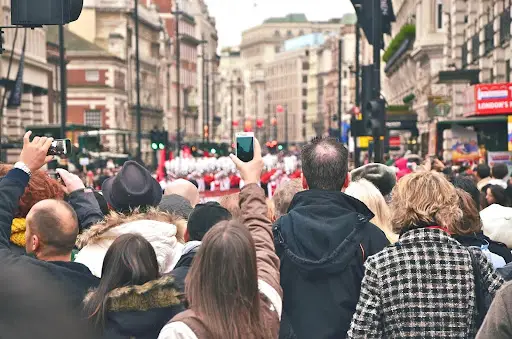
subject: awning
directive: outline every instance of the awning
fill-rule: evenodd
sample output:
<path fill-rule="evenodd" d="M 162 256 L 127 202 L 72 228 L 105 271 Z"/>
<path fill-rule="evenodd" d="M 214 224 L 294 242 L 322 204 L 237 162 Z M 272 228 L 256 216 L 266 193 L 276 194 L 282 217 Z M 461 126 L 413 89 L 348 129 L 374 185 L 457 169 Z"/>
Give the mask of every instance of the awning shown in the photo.
<path fill-rule="evenodd" d="M 475 117 L 471 117 L 459 119 L 440 121 L 439 120 L 437 124 L 441 126 L 446 125 L 471 125 L 483 123 L 505 122 L 506 124 L 508 115 L 501 115 L 499 116 L 489 116 Z"/>

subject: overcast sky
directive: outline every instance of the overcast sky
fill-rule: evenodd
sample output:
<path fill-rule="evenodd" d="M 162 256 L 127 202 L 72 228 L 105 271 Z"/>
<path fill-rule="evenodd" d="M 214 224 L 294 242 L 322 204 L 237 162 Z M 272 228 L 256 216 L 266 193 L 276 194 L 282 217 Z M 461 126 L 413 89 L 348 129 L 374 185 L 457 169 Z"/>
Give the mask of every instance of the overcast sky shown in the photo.
<path fill-rule="evenodd" d="M 344 14 L 353 12 L 353 7 L 350 0 L 205 0 L 209 8 L 210 14 L 216 18 L 219 37 L 219 43 L 220 47 L 232 46 L 240 44 L 242 31 L 260 24 L 268 17 L 284 16 L 290 13 L 304 13 L 309 20 L 324 20 L 335 17 L 340 17 Z"/>

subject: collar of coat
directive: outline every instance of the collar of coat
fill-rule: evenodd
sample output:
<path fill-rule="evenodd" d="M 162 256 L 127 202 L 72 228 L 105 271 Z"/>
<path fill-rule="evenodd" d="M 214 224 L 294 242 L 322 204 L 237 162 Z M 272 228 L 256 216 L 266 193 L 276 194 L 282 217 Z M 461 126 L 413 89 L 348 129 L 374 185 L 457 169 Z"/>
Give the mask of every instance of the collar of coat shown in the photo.
<path fill-rule="evenodd" d="M 186 229 L 186 220 L 176 215 L 161 211 L 155 208 L 151 208 L 145 214 L 136 209 L 131 213 L 127 215 L 119 213 L 113 211 L 108 215 L 99 223 L 86 230 L 78 237 L 76 245 L 80 249 L 90 243 L 94 243 L 96 240 L 100 239 L 102 235 L 112 228 L 135 221 L 148 220 L 158 221 L 175 225 L 177 229 L 177 233 L 176 236 L 179 241 L 184 243 L 184 237 Z"/>
<path fill-rule="evenodd" d="M 413 243 L 424 242 L 451 243 L 460 246 L 460 244 L 447 233 L 441 229 L 425 228 L 416 228 L 408 231 L 401 235 L 399 241 L 400 245 L 412 244 Z"/>
<path fill-rule="evenodd" d="M 136 285 L 123 287 L 115 289 L 108 293 L 106 299 L 106 303 L 108 311 L 115 312 L 142 311 L 146 311 L 152 309 L 172 307 L 181 303 L 183 295 L 179 290 L 172 276 L 168 275 L 141 285 Z M 95 292 L 93 289 L 85 298 L 85 303 Z"/>

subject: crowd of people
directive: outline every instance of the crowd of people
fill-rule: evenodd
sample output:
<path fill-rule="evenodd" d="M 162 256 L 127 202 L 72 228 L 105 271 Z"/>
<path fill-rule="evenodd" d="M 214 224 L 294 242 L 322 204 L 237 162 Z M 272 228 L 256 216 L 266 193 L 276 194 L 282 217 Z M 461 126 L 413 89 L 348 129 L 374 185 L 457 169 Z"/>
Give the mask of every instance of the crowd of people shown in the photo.
<path fill-rule="evenodd" d="M 42 168 L 53 158 L 46 155 L 53 139 L 39 136 L 29 142 L 30 132 L 25 135 L 23 149 L 16 165 L 0 165 L 0 263 L 4 273 L 0 280 L 5 315 L 0 332 L 6 338 L 48 338 L 72 337 L 85 338 L 223 339 L 312 338 L 508 338 L 512 336 L 512 316 L 507 309 L 512 290 L 507 280 L 512 280 L 512 190 L 506 165 L 455 168 L 430 157 L 422 161 L 407 157 L 396 159 L 388 165 L 371 163 L 349 171 L 349 151 L 334 138 L 314 139 L 303 147 L 299 158 L 285 160 L 264 156 L 256 140 L 253 161 L 243 162 L 233 155 L 228 159 L 215 159 L 223 166 L 206 168 L 201 175 L 227 170 L 241 179 L 240 191 L 222 196 L 218 201 L 201 202 L 201 189 L 195 177 L 197 165 L 176 172 L 178 162 L 167 163 L 173 178 L 162 185 L 146 168 L 130 160 L 120 168 L 106 169 L 86 180 L 63 169 L 57 169 L 61 182 L 50 177 Z M 187 164 L 213 164 L 213 160 L 189 159 Z M 279 182 L 274 189 L 267 189 L 271 182 Z M 102 175 L 100 191 L 95 186 Z"/>

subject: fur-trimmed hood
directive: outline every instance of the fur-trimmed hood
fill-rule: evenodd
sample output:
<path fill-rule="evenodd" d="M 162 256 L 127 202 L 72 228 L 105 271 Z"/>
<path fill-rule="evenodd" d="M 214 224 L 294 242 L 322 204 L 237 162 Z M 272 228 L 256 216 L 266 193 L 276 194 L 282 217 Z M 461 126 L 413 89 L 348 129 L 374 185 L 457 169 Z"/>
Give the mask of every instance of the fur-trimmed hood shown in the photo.
<path fill-rule="evenodd" d="M 111 291 L 106 297 L 107 319 L 104 338 L 132 337 L 141 338 L 155 338 L 166 323 L 177 314 L 185 310 L 182 301 L 182 294 L 178 291 L 173 277 L 168 275 L 139 286 L 130 286 L 118 288 Z M 85 298 L 85 304 L 94 293 L 93 289 Z"/>
<path fill-rule="evenodd" d="M 176 236 L 180 243 L 184 243 L 184 237 L 187 226 L 186 220 L 176 215 L 161 211 L 155 208 L 151 208 L 148 212 L 142 213 L 137 209 L 128 215 L 123 214 L 113 211 L 105 217 L 103 221 L 91 227 L 78 236 L 76 245 L 80 249 L 99 238 L 110 229 L 115 227 L 135 221 L 148 220 L 158 221 L 175 225 L 177 229 L 176 232 Z"/>
<path fill-rule="evenodd" d="M 184 245 L 178 239 L 178 229 L 186 225 L 183 219 L 179 218 L 167 213 L 156 210 L 150 210 L 147 214 L 136 213 L 126 216 L 117 213 L 113 213 L 106 218 L 103 222 L 93 226 L 78 237 L 77 246 L 82 249 L 75 257 L 75 261 L 86 265 L 94 275 L 100 278 L 105 255 L 108 249 L 117 237 L 124 234 L 138 234 L 142 236 L 151 243 L 156 253 L 161 274 L 169 273 L 174 267 L 180 258 L 182 250 Z"/>

